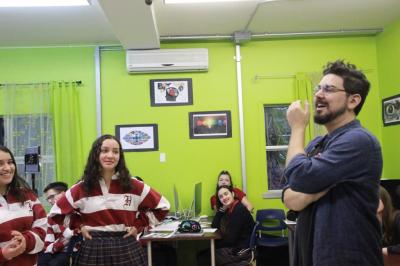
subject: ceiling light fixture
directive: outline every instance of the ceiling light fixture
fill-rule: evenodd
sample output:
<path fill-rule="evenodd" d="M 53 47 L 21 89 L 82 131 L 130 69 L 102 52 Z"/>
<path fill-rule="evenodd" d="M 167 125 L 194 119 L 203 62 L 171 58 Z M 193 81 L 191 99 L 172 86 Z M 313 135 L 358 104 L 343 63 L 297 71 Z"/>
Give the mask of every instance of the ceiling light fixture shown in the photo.
<path fill-rule="evenodd" d="M 0 0 L 0 7 L 35 7 L 56 6 L 85 6 L 89 5 L 89 4 L 88 0 Z"/>
<path fill-rule="evenodd" d="M 211 3 L 228 2 L 258 2 L 262 3 L 266 2 L 270 2 L 283 1 L 281 0 L 164 0 L 164 3 L 167 4 L 178 4 L 197 3 Z"/>
<path fill-rule="evenodd" d="M 257 2 L 260 0 L 164 0 L 165 4 L 178 4 L 195 3 L 210 3 L 227 2 Z"/>

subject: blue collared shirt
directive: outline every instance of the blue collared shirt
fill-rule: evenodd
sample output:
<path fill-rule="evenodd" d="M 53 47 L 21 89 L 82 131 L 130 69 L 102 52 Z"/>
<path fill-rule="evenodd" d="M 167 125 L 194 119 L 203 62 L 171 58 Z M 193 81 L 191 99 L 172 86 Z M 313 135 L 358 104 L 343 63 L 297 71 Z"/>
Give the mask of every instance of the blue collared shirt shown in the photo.
<path fill-rule="evenodd" d="M 315 203 L 314 229 L 312 257 L 313 265 L 324 266 L 351 265 L 370 266 L 383 265 L 382 258 L 380 225 L 376 217 L 379 198 L 379 187 L 382 168 L 382 157 L 380 145 L 376 138 L 369 132 L 361 126 L 357 119 L 325 136 L 324 147 L 321 152 L 313 156 L 299 154 L 294 157 L 285 170 L 285 175 L 292 190 L 305 193 L 317 193 L 329 188 L 329 192 Z M 323 137 L 317 137 L 306 147 L 306 152 L 310 153 Z"/>

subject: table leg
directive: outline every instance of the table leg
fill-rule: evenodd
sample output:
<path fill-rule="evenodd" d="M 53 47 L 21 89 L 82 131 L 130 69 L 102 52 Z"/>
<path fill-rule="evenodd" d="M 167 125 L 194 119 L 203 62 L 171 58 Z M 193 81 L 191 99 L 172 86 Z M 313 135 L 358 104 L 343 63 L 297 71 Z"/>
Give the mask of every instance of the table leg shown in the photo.
<path fill-rule="evenodd" d="M 209 240 L 211 241 L 211 265 L 213 266 L 217 265 L 215 263 L 215 243 L 214 239 Z"/>
<path fill-rule="evenodd" d="M 288 242 L 289 258 L 289 265 L 292 266 L 293 266 L 293 256 L 294 240 L 294 234 L 293 230 L 289 229 L 288 236 Z"/>
<path fill-rule="evenodd" d="M 148 266 L 152 266 L 152 254 L 151 241 L 147 241 L 147 250 L 148 262 Z"/>

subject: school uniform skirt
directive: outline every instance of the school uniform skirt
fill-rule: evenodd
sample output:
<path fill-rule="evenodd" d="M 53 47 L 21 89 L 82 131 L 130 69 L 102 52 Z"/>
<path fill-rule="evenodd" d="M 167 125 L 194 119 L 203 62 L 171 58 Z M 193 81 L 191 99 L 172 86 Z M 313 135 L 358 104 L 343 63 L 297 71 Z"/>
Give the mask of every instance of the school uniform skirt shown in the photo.
<path fill-rule="evenodd" d="M 143 249 L 137 240 L 133 237 L 122 238 L 127 232 L 112 232 L 90 231 L 92 239 L 83 241 L 73 265 L 76 266 L 97 266 L 101 265 L 106 266 L 112 266 L 116 265 L 121 266 L 147 266 L 147 259 Z"/>

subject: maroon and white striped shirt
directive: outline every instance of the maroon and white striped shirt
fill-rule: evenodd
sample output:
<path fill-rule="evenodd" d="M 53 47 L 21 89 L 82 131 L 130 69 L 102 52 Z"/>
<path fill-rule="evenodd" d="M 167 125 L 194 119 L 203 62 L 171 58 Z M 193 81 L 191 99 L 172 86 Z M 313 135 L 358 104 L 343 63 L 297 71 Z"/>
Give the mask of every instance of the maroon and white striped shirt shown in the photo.
<path fill-rule="evenodd" d="M 43 250 L 44 244 L 44 239 L 46 234 L 47 222 L 46 212 L 38 199 L 33 192 L 23 189 L 27 200 L 22 204 L 16 199 L 14 195 L 8 194 L 6 198 L 0 195 L 0 266 L 7 262 L 7 265 L 23 265 L 25 266 L 36 265 L 37 261 L 37 253 Z M 1 249 L 11 241 L 12 237 L 11 232 L 13 229 L 22 233 L 26 241 L 26 249 L 24 253 L 8 261 L 3 257 Z"/>
<path fill-rule="evenodd" d="M 71 215 L 71 219 L 67 218 L 64 219 L 64 225 L 60 225 L 53 221 L 52 217 L 48 217 L 48 224 L 47 231 L 45 239 L 45 247 L 44 252 L 47 253 L 52 253 L 52 254 L 60 252 L 66 252 L 70 240 L 72 236 L 76 235 L 79 228 L 80 222 L 80 217 L 74 213 Z"/>
<path fill-rule="evenodd" d="M 62 225 L 65 215 L 71 214 L 76 210 L 81 216 L 82 225 L 90 230 L 107 231 L 125 231 L 127 227 L 135 226 L 139 233 L 143 228 L 143 219 L 137 219 L 137 212 L 145 213 L 150 225 L 156 224 L 162 221 L 168 213 L 170 206 L 168 200 L 156 191 L 137 179 L 133 178 L 131 180 L 133 187 L 130 191 L 124 193 L 121 187 L 118 175 L 116 173 L 112 178 L 109 190 L 102 178 L 94 187 L 89 197 L 85 192 L 83 186 L 83 182 L 81 181 L 70 188 L 53 206 L 49 214 L 55 222 Z"/>

